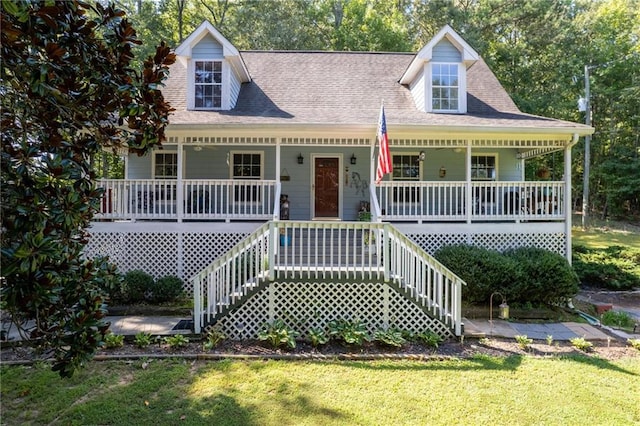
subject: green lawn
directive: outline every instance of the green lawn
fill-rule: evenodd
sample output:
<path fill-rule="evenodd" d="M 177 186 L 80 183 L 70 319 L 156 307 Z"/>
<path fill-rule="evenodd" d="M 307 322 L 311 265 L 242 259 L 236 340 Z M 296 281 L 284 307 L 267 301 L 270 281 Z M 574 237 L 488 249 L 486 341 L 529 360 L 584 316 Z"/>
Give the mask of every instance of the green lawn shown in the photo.
<path fill-rule="evenodd" d="M 584 230 L 575 226 L 572 230 L 572 244 L 581 245 L 591 248 L 605 248 L 617 245 L 632 248 L 640 248 L 640 234 L 638 233 L 619 231 L 610 231 L 599 229 L 594 229 Z"/>
<path fill-rule="evenodd" d="M 160 425 L 195 424 L 238 425 L 333 425 L 516 424 L 618 424 L 640 424 L 640 364 L 637 357 L 611 362 L 585 356 L 546 359 L 523 356 L 513 356 L 506 358 L 479 357 L 474 359 L 421 362 L 397 361 L 355 362 L 215 361 L 154 360 L 143 370 L 142 362 L 93 362 L 68 380 L 61 379 L 45 365 L 34 367 L 5 367 L 1 369 L 2 424 L 13 425 L 43 424 Z"/>

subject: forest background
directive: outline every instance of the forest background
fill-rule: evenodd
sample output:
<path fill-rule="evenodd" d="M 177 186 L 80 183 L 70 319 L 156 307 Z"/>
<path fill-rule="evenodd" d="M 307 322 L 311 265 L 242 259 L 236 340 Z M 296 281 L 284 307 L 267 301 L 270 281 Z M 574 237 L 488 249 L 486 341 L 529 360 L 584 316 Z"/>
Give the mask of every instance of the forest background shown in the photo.
<path fill-rule="evenodd" d="M 116 5 L 125 9 L 144 43 L 136 54 L 139 59 L 149 56 L 162 39 L 174 48 L 204 20 L 208 20 L 240 50 L 316 50 L 417 52 L 445 24 L 451 25 L 485 60 L 523 112 L 584 123 L 587 116 L 578 109 L 578 99 L 585 96 L 585 67 L 588 67 L 592 125 L 595 129 L 591 142 L 590 198 L 589 210 L 594 216 L 639 222 L 640 215 L 640 0 L 118 0 Z M 579 211 L 582 206 L 585 143 L 582 138 L 572 155 L 573 206 Z M 527 179 L 533 179 L 536 170 L 543 165 L 551 170 L 551 179 L 562 180 L 563 160 L 560 152 L 527 165 Z M 102 176 L 120 177 L 122 163 L 101 161 Z"/>

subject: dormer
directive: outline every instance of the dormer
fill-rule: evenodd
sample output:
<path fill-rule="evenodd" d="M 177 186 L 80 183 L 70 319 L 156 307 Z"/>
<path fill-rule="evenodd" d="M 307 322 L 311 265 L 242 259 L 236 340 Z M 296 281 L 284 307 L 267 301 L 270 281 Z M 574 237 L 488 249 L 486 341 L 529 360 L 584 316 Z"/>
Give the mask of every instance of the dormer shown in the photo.
<path fill-rule="evenodd" d="M 207 21 L 204 21 L 195 31 L 176 48 L 175 52 L 178 58 L 187 67 L 187 110 L 230 110 L 235 107 L 242 83 L 251 81 L 250 75 L 238 50 Z"/>
<path fill-rule="evenodd" d="M 434 113 L 448 113 L 463 114 L 467 112 L 467 91 L 466 87 L 467 77 L 467 69 L 480 58 L 478 53 L 461 38 L 448 24 L 425 46 L 418 52 L 401 78 L 400 83 L 409 87 L 416 106 L 420 111 Z"/>

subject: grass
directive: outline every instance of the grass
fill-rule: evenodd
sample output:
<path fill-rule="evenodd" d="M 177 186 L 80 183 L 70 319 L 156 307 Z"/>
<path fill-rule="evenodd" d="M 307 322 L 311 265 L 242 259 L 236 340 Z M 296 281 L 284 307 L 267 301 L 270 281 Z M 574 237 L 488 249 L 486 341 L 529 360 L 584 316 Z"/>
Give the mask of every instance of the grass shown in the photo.
<path fill-rule="evenodd" d="M 148 366 L 142 369 L 143 361 L 91 363 L 68 380 L 61 379 L 46 366 L 24 367 L 1 367 L 2 423 L 7 425 L 52 424 L 167 425 L 171 424 L 262 425 L 288 425 L 471 424 L 585 424 L 632 424 L 640 422 L 640 407 L 637 402 L 640 365 L 635 357 L 611 362 L 584 355 L 550 359 L 516 356 L 504 358 L 479 357 L 471 359 L 424 362 L 409 361 L 347 362 L 222 361 L 212 362 L 173 360 L 147 360 Z"/>
<path fill-rule="evenodd" d="M 610 221 L 603 221 L 592 218 L 590 227 L 587 231 L 580 227 L 581 219 L 579 216 L 574 215 L 573 222 L 575 226 L 572 229 L 572 243 L 590 248 L 600 249 L 612 246 L 620 246 L 632 248 L 640 247 L 640 234 L 639 227 L 620 222 Z"/>

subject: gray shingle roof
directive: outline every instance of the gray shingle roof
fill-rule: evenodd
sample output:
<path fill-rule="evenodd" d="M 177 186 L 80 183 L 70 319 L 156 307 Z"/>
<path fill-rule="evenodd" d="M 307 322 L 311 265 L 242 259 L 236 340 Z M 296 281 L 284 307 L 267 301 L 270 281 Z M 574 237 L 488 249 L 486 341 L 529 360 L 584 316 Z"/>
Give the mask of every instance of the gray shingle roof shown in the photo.
<path fill-rule="evenodd" d="M 382 101 L 384 102 L 388 125 L 461 126 L 549 128 L 575 128 L 585 131 L 586 126 L 574 123 L 524 114 L 517 107 L 485 63 L 481 59 L 467 70 L 468 114 L 440 114 L 424 113 L 417 110 L 408 88 L 397 82 L 413 59 L 414 54 L 396 53 L 256 51 L 242 51 L 241 55 L 252 77 L 252 82 L 243 84 L 236 107 L 230 111 L 190 111 L 186 109 L 186 67 L 178 60 L 171 68 L 171 75 L 163 92 L 166 98 L 176 110 L 170 118 L 171 124 L 343 124 L 347 125 L 376 124 Z"/>

